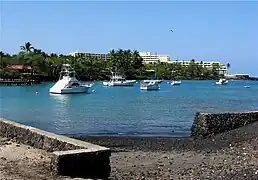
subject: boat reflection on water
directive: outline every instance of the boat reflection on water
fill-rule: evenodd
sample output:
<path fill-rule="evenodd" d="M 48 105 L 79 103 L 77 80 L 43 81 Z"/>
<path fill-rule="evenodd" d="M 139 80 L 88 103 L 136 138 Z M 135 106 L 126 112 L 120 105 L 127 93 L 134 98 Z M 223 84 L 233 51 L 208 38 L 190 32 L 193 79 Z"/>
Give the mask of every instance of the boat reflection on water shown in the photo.
<path fill-rule="evenodd" d="M 64 134 L 64 132 L 70 129 L 74 129 L 74 125 L 73 118 L 72 114 L 73 110 L 72 106 L 70 105 L 71 103 L 72 97 L 69 97 L 74 95 L 70 94 L 54 94 L 50 93 L 50 97 L 49 97 L 52 102 L 53 103 L 50 103 L 51 108 L 50 108 L 52 112 L 51 113 L 53 118 L 50 118 L 50 122 L 51 126 L 49 126 L 49 130 L 55 132 L 59 134 Z M 58 122 L 57 120 L 58 118 Z"/>
<path fill-rule="evenodd" d="M 56 100 L 57 101 L 64 103 L 68 103 L 70 98 L 70 95 L 68 94 L 52 94 L 50 93 L 51 98 Z"/>

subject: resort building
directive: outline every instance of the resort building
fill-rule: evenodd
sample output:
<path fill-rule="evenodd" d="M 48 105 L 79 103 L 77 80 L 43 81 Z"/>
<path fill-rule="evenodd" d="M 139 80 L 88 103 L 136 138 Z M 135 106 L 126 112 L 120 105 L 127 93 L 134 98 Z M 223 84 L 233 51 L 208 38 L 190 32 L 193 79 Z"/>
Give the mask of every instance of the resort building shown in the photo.
<path fill-rule="evenodd" d="M 107 60 L 109 59 L 109 55 L 108 54 L 100 53 L 96 53 L 84 52 L 80 52 L 76 51 L 76 52 L 69 53 L 69 55 L 76 57 L 80 56 L 85 57 L 89 56 L 94 57 L 96 57 L 102 60 Z"/>
<path fill-rule="evenodd" d="M 157 63 L 161 62 L 168 63 L 170 62 L 170 58 L 169 55 L 162 55 L 155 53 L 156 54 L 149 52 L 139 52 L 139 54 L 143 60 L 143 63 Z"/>
<path fill-rule="evenodd" d="M 213 66 L 215 66 L 219 67 L 219 72 L 222 74 L 226 74 L 227 70 L 227 66 L 223 64 L 218 61 L 194 61 L 194 63 L 201 66 L 205 68 L 212 69 Z M 192 62 L 190 61 L 172 61 L 172 63 L 178 63 L 182 65 L 183 66 L 190 66 L 188 65 Z"/>
<path fill-rule="evenodd" d="M 250 77 L 250 75 L 248 74 L 229 74 L 225 75 L 226 78 L 231 79 L 249 79 Z"/>

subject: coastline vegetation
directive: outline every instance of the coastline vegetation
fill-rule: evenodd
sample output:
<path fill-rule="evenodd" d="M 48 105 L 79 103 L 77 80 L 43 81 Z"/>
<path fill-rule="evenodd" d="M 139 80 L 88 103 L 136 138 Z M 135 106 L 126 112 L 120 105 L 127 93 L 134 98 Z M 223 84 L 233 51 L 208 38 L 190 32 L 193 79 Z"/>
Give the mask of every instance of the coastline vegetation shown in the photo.
<path fill-rule="evenodd" d="M 109 79 L 111 72 L 117 72 L 123 74 L 129 79 L 145 79 L 155 74 L 156 78 L 169 80 L 170 79 L 199 79 L 203 80 L 210 79 L 217 79 L 223 76 L 219 74 L 218 70 L 220 67 L 215 64 L 212 68 L 208 69 L 196 64 L 194 59 L 192 59 L 190 65 L 186 67 L 178 63 L 167 63 L 145 64 L 137 51 L 119 49 L 110 51 L 108 60 L 99 59 L 99 58 L 91 56 L 77 56 L 75 57 L 70 55 L 56 54 L 54 53 L 48 54 L 40 49 L 33 47 L 30 42 L 26 42 L 23 46 L 20 47 L 20 51 L 16 54 L 11 55 L 1 51 L 0 56 L 1 60 L 0 65 L 0 79 L 17 79 L 21 78 L 32 79 L 37 79 L 45 81 L 50 81 L 57 80 L 59 76 L 59 72 L 62 64 L 67 63 L 73 66 L 81 80 L 104 80 Z M 31 70 L 18 70 L 8 68 L 12 65 L 24 65 L 24 67 L 31 67 Z M 152 73 L 154 69 L 155 73 Z"/>

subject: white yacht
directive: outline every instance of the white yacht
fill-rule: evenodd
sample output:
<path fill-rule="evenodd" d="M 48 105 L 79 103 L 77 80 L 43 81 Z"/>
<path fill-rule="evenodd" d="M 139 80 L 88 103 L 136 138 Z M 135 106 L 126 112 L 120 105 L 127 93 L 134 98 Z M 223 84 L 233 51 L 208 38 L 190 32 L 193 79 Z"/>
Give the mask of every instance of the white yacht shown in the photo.
<path fill-rule="evenodd" d="M 157 81 L 159 84 L 163 82 L 163 80 L 154 80 Z"/>
<path fill-rule="evenodd" d="M 150 74 L 150 75 L 147 79 L 142 81 L 142 82 L 146 82 L 144 81 L 149 82 L 150 80 L 158 82 L 159 84 L 163 82 L 163 80 L 158 79 L 156 74 L 155 70 L 147 70 L 145 71 L 153 74 Z"/>
<path fill-rule="evenodd" d="M 160 88 L 159 82 L 155 80 L 145 80 L 141 82 L 140 89 L 143 90 L 159 90 Z"/>
<path fill-rule="evenodd" d="M 134 86 L 134 85 L 136 81 L 137 80 L 127 80 L 123 77 L 120 75 L 115 74 L 117 73 L 112 73 L 112 76 L 110 81 L 104 81 L 103 84 L 105 86 Z"/>
<path fill-rule="evenodd" d="M 175 80 L 170 83 L 172 85 L 180 85 L 181 83 L 181 81 L 177 81 Z"/>
<path fill-rule="evenodd" d="M 76 77 L 76 73 L 73 69 L 69 64 L 63 64 L 61 69 L 60 76 L 58 82 L 56 82 L 54 86 L 50 88 L 49 92 L 53 94 L 65 94 L 82 93 L 87 93 L 90 87 L 92 87 L 92 84 L 82 84 Z"/>
<path fill-rule="evenodd" d="M 220 80 L 216 82 L 216 85 L 224 85 L 228 84 L 228 80 L 224 79 L 220 79 Z"/>
<path fill-rule="evenodd" d="M 154 79 L 149 79 L 151 80 L 148 79 L 146 80 L 141 81 L 144 82 L 149 82 L 150 80 L 153 81 L 157 82 L 159 84 L 163 82 L 162 80 Z"/>

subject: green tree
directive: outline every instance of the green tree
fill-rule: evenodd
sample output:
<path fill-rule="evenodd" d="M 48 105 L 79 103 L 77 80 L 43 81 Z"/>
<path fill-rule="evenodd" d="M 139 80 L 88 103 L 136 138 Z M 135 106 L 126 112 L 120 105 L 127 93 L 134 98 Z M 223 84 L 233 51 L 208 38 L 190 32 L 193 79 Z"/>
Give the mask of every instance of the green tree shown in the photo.
<path fill-rule="evenodd" d="M 13 64 L 21 64 L 31 66 L 33 70 L 31 76 L 42 75 L 45 79 L 56 80 L 59 76 L 59 74 L 62 64 L 67 63 L 72 65 L 75 69 L 79 77 L 83 80 L 90 80 L 107 79 L 111 72 L 118 72 L 130 79 L 144 79 L 155 74 L 156 78 L 161 79 L 214 79 L 219 77 L 219 66 L 215 63 L 211 69 L 209 69 L 203 66 L 203 62 L 196 63 L 194 59 L 191 60 L 188 66 L 179 62 L 173 63 L 163 63 L 165 62 L 150 64 L 143 64 L 143 61 L 137 50 L 112 49 L 108 54 L 109 58 L 108 60 L 104 60 L 91 56 L 87 56 L 83 54 L 77 55 L 76 57 L 53 53 L 49 55 L 39 48 L 32 47 L 31 43 L 27 42 L 21 47 L 21 51 L 17 54 L 11 55 L 0 52 L 1 61 L 0 66 L 1 67 L 0 71 L 1 77 L 17 77 L 17 72 L 8 70 L 7 66 Z"/>
<path fill-rule="evenodd" d="M 26 43 L 22 46 L 20 46 L 20 49 L 26 52 L 33 52 L 31 51 L 35 48 L 33 48 L 31 43 L 29 42 L 24 42 Z"/>

